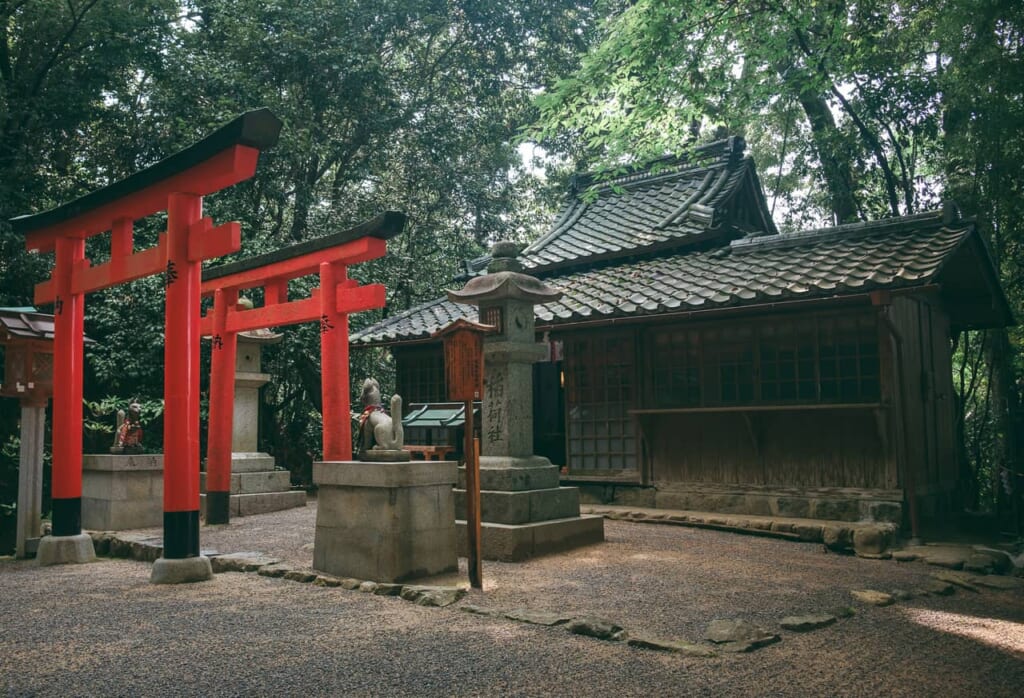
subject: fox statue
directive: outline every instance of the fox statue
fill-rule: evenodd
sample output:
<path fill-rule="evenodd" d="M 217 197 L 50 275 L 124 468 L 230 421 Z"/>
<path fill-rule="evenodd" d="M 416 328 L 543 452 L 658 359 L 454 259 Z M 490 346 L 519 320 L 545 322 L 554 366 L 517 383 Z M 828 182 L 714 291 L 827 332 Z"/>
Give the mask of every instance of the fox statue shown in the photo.
<path fill-rule="evenodd" d="M 382 401 L 379 384 L 375 379 L 368 378 L 364 381 L 361 399 L 363 410 L 359 417 L 361 443 L 359 452 L 361 456 L 371 451 L 401 451 L 404 443 L 404 436 L 402 424 L 402 398 L 397 395 L 392 396 L 390 417 L 382 405 Z"/>

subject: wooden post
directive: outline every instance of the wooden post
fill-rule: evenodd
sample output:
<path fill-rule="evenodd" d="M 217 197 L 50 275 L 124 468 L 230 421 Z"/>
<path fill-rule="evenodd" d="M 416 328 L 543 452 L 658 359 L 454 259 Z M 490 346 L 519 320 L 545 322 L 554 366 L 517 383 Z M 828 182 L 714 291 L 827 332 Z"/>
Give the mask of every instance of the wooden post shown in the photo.
<path fill-rule="evenodd" d="M 338 312 L 337 305 L 338 287 L 346 282 L 347 270 L 345 265 L 334 263 L 322 263 L 319 270 L 320 278 L 319 296 L 321 305 L 320 325 L 321 343 L 322 406 L 323 436 L 323 457 L 325 461 L 347 461 L 352 459 L 352 438 L 350 408 L 350 390 L 348 344 L 348 314 Z"/>
<path fill-rule="evenodd" d="M 465 432 L 464 447 L 466 474 L 466 517 L 468 552 L 467 561 L 470 584 L 473 588 L 482 589 L 481 543 L 481 527 L 479 461 L 477 442 L 474 436 L 474 404 L 472 400 L 465 400 Z"/>
<path fill-rule="evenodd" d="M 73 269 L 85 260 L 85 240 L 80 238 L 64 237 L 55 242 L 55 267 L 52 276 L 56 289 L 54 328 L 54 381 L 53 430 L 52 479 L 52 532 L 54 537 L 75 536 L 81 534 L 82 463 L 82 406 L 83 392 L 84 294 L 72 292 L 71 287 Z"/>
<path fill-rule="evenodd" d="M 474 402 L 483 397 L 483 336 L 494 328 L 460 319 L 434 335 L 443 339 L 446 383 L 449 399 L 463 402 L 465 406 L 465 423 L 464 451 L 466 486 L 466 514 L 468 574 L 472 588 L 482 589 L 481 548 L 481 507 L 479 459 L 478 443 L 474 440 Z"/>
<path fill-rule="evenodd" d="M 199 556 L 199 390 L 200 338 L 199 329 L 200 307 L 201 261 L 189 259 L 190 226 L 201 219 L 202 197 L 186 193 L 169 195 L 167 214 L 167 245 L 165 331 L 164 492 L 164 559 L 183 559 Z"/>
<path fill-rule="evenodd" d="M 16 532 L 16 558 L 24 558 L 29 556 L 28 541 L 40 538 L 41 502 L 43 475 L 43 449 L 46 399 L 40 404 L 35 401 L 23 401 L 21 407 L 19 467 L 18 479 L 19 483 L 18 494 Z"/>

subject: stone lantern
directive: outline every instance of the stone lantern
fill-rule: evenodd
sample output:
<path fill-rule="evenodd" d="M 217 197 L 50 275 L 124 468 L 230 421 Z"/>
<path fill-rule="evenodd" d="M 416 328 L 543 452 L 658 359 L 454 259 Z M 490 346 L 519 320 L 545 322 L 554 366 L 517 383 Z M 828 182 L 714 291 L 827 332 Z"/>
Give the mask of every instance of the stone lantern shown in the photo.
<path fill-rule="evenodd" d="M 603 518 L 580 515 L 578 488 L 559 487 L 559 468 L 546 458 L 533 454 L 533 364 L 546 356 L 546 347 L 536 341 L 534 306 L 558 300 L 562 292 L 525 273 L 517 257 L 518 245 L 504 241 L 494 244 L 487 274 L 471 279 L 462 290 L 448 292 L 449 301 L 477 306 L 480 323 L 496 328 L 483 339 L 484 369 L 484 390 L 482 412 L 480 478 L 483 527 L 483 556 L 488 559 L 518 560 L 553 551 L 603 541 Z M 456 511 L 465 511 L 465 494 L 457 490 Z"/>

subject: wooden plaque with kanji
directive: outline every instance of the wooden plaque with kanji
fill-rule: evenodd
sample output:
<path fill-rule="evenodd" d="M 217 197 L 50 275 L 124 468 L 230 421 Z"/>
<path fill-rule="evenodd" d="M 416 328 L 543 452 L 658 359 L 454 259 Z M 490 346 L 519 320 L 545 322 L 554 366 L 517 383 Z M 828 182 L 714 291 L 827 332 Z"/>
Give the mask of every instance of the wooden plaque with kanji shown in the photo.
<path fill-rule="evenodd" d="M 460 328 L 444 336 L 444 349 L 446 376 L 449 399 L 455 401 L 481 400 L 483 393 L 483 333 L 477 330 L 466 328 Z"/>

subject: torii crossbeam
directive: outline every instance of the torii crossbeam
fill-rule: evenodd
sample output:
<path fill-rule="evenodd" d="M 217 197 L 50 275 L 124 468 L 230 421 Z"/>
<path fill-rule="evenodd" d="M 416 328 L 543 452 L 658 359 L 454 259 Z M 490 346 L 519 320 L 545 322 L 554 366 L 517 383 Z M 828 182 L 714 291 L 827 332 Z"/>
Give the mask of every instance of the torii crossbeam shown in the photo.
<path fill-rule="evenodd" d="M 331 460 L 351 460 L 351 436 L 348 337 L 348 314 L 385 306 L 385 287 L 379 284 L 359 285 L 347 275 L 347 266 L 384 256 L 387 240 L 402 232 L 406 219 L 404 214 L 389 211 L 354 228 L 260 256 L 206 270 L 203 276 L 202 295 L 214 297 L 214 309 L 201 320 L 201 333 L 212 338 L 211 372 L 207 463 L 206 524 L 228 523 L 229 515 L 234 382 L 238 332 L 315 321 L 320 323 L 321 345 L 321 385 L 324 459 Z M 288 281 L 318 272 L 320 284 L 308 298 L 288 301 Z M 264 306 L 247 310 L 238 304 L 240 291 L 263 287 Z"/>
<path fill-rule="evenodd" d="M 36 304 L 53 303 L 55 318 L 54 356 L 53 535 L 42 540 L 37 554 L 40 564 L 84 561 L 94 556 L 91 540 L 81 532 L 83 331 L 85 294 L 153 274 L 164 274 L 167 289 L 165 315 L 164 508 L 164 554 L 153 570 L 153 582 L 195 581 L 208 578 L 209 561 L 199 557 L 199 339 L 201 262 L 240 249 L 240 228 L 238 222 L 216 226 L 202 215 L 202 197 L 253 176 L 260 151 L 276 143 L 282 123 L 266 109 L 245 113 L 197 143 L 129 177 L 52 210 L 10 220 L 14 230 L 25 235 L 28 250 L 55 251 L 55 265 L 50 279 L 35 287 Z M 155 247 L 137 252 L 133 250 L 133 222 L 163 210 L 167 212 L 167 229 Z M 85 239 L 111 230 L 110 261 L 93 267 L 85 257 Z"/>

